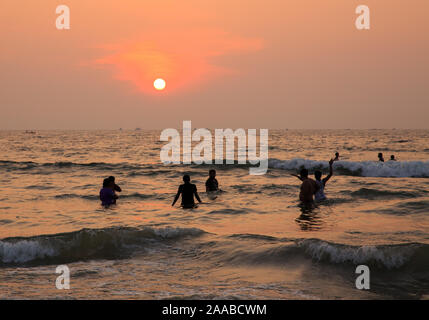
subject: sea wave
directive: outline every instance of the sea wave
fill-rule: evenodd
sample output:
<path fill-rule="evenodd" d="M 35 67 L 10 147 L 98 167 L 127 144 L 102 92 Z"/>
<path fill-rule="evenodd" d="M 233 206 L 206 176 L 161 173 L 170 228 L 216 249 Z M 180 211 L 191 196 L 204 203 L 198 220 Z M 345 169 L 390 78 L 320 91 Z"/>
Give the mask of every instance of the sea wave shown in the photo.
<path fill-rule="evenodd" d="M 308 261 L 340 267 L 346 267 L 364 264 L 372 268 L 391 270 L 405 268 L 412 271 L 429 271 L 429 244 L 413 243 L 382 245 L 351 245 L 331 242 L 319 239 L 296 239 L 280 238 L 255 234 L 235 234 L 224 238 L 219 238 L 215 241 L 198 240 L 192 250 L 195 259 L 213 260 L 215 264 L 219 262 L 235 265 L 277 265 L 298 264 Z M 140 254 L 153 249 L 160 250 L 167 249 L 173 243 L 188 238 L 194 243 L 196 237 L 203 235 L 205 231 L 195 228 L 181 228 L 169 227 L 163 228 L 143 227 L 139 228 L 123 227 L 114 227 L 99 229 L 88 229 L 67 233 L 29 237 L 6 238 L 0 241 L 0 266 L 4 267 L 15 266 L 28 266 L 53 264 L 100 259 L 118 259 L 129 258 L 136 254 Z"/>
<path fill-rule="evenodd" d="M 369 161 L 336 161 L 334 164 L 334 170 L 338 173 L 345 175 L 372 177 L 429 177 L 429 161 L 390 161 L 382 163 L 383 162 Z M 328 170 L 328 162 L 305 159 L 297 159 L 287 160 L 269 159 L 269 168 L 281 169 L 295 171 L 304 168 L 311 170 Z"/>
<path fill-rule="evenodd" d="M 116 163 L 93 162 L 89 163 L 62 162 L 46 163 L 6 161 L 0 161 L 0 169 L 8 171 L 41 169 L 36 172 L 42 174 L 44 169 L 83 168 L 104 171 L 113 171 L 128 172 L 129 176 L 167 174 L 171 172 L 169 169 L 180 166 L 171 164 L 166 167 L 161 164 Z M 335 161 L 334 168 L 337 174 L 356 176 L 375 177 L 429 177 L 429 161 L 388 161 L 383 163 L 376 161 Z M 310 170 L 328 170 L 328 162 L 308 159 L 301 159 L 281 160 L 273 158 L 269 160 L 269 168 L 289 170 L 296 171 L 302 168 L 306 168 Z M 217 167 L 225 169 L 247 169 L 252 166 L 249 164 L 238 164 L 235 160 L 234 164 L 224 165 L 189 165 L 193 168 Z M 47 170 L 48 173 L 53 170 Z"/>
<path fill-rule="evenodd" d="M 362 264 L 390 269 L 394 269 L 402 267 L 409 263 L 413 263 L 416 260 L 420 260 L 420 254 L 425 257 L 424 265 L 429 268 L 429 245 L 417 243 L 390 245 L 382 245 L 376 246 L 372 245 L 364 246 L 353 246 L 328 242 L 317 239 L 306 239 L 297 242 L 298 247 L 302 248 L 313 260 L 320 261 L 324 261 L 336 264 L 348 263 L 353 265 Z"/>
<path fill-rule="evenodd" d="M 81 168 L 91 168 L 103 170 L 113 170 L 117 169 L 122 170 L 128 170 L 149 169 L 154 168 L 150 165 L 146 165 L 127 163 L 114 163 L 96 162 L 84 163 L 68 162 L 64 161 L 60 162 L 54 162 L 40 163 L 29 161 L 16 161 L 0 160 L 0 168 L 8 170 L 29 170 L 37 168 L 70 168 L 74 167 Z"/>
<path fill-rule="evenodd" d="M 233 264 L 270 264 L 281 265 L 298 262 L 301 258 L 310 258 L 313 262 L 320 263 L 331 264 L 336 266 L 365 264 L 371 267 L 390 270 L 397 269 L 404 267 L 411 267 L 415 270 L 420 270 L 427 271 L 429 268 L 429 245 L 418 243 L 412 243 L 388 245 L 369 245 L 359 246 L 342 244 L 316 239 L 290 239 L 284 238 L 280 239 L 258 235 L 233 235 L 231 237 L 253 242 L 258 242 L 258 246 L 252 246 L 257 250 L 239 249 L 225 255 L 224 261 Z"/>
<path fill-rule="evenodd" d="M 129 257 L 135 250 L 144 249 L 153 244 L 161 244 L 166 241 L 173 240 L 178 240 L 187 237 L 195 237 L 205 233 L 203 230 L 195 228 L 183 228 L 169 227 L 161 228 L 143 227 L 139 228 L 123 227 L 111 227 L 113 228 L 91 229 L 83 229 L 75 232 L 29 237 L 17 237 L 0 240 L 0 266 L 62 263 L 87 260 L 92 259 L 119 259 Z"/>
<path fill-rule="evenodd" d="M 411 198 L 415 198 L 419 197 L 423 194 L 426 194 L 427 192 L 423 190 L 419 191 L 401 191 L 383 190 L 368 188 L 361 188 L 357 190 L 352 192 L 351 193 L 352 197 L 368 199 L 386 198 L 402 199 Z"/>

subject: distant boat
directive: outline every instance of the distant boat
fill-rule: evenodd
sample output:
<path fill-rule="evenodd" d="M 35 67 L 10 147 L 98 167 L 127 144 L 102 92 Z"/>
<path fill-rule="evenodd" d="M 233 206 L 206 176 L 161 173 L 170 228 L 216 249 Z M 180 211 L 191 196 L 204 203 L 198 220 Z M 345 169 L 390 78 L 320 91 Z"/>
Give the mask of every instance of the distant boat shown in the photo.
<path fill-rule="evenodd" d="M 140 131 L 142 129 L 138 127 L 134 129 L 136 130 L 134 131 Z"/>
<path fill-rule="evenodd" d="M 36 134 L 36 132 L 31 130 L 26 130 L 25 133 L 28 134 Z"/>

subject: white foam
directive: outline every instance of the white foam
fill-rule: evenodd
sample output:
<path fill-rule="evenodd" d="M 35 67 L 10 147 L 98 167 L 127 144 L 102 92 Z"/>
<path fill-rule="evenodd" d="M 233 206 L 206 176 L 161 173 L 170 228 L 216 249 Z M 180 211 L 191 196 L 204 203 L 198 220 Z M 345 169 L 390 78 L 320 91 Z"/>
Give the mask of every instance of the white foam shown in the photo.
<path fill-rule="evenodd" d="M 153 230 L 156 235 L 163 238 L 174 238 L 188 235 L 195 236 L 199 235 L 204 233 L 204 231 L 200 229 L 196 228 L 187 228 L 169 227 L 165 227 L 167 228 L 153 229 Z"/>
<path fill-rule="evenodd" d="M 37 259 L 54 256 L 56 254 L 55 249 L 41 245 L 38 241 L 30 240 L 22 240 L 13 243 L 9 242 L 0 241 L 0 258 L 3 263 L 22 263 L 30 261 Z"/>
<path fill-rule="evenodd" d="M 140 231 L 133 228 L 87 229 L 83 229 L 66 235 L 62 234 L 45 239 L 38 239 L 32 238 L 26 239 L 6 240 L 0 241 L 0 263 L 21 263 L 53 257 L 60 257 L 65 258 L 72 250 L 73 252 L 69 258 L 75 259 L 91 257 L 91 254 L 96 254 L 103 251 L 112 241 L 118 246 L 110 253 L 115 254 L 130 246 L 130 244 L 141 244 L 141 241 L 148 238 L 153 238 L 158 240 L 169 239 L 175 239 L 187 236 L 197 236 L 206 232 L 197 228 L 187 228 L 171 227 L 159 228 L 143 227 Z"/>
<path fill-rule="evenodd" d="M 364 264 L 370 262 L 376 262 L 388 268 L 398 268 L 404 265 L 410 258 L 414 252 L 413 248 L 405 247 L 401 248 L 392 246 L 393 247 L 384 247 L 380 248 L 375 246 L 363 246 L 359 247 L 349 246 L 340 246 L 317 240 L 310 239 L 308 240 L 304 240 L 298 244 L 305 248 L 306 252 L 310 254 L 312 258 L 319 261 L 325 258 L 334 263 L 352 262 L 354 264 Z"/>
<path fill-rule="evenodd" d="M 384 162 L 372 161 L 336 161 L 334 164 L 334 169 L 346 171 L 348 171 L 353 174 L 369 177 L 429 177 L 429 161 L 388 161 Z M 324 169 L 328 169 L 328 162 L 305 159 L 297 159 L 287 160 L 269 159 L 269 167 L 273 168 L 289 170 L 298 170 L 303 167 L 311 170 L 323 168 Z"/>

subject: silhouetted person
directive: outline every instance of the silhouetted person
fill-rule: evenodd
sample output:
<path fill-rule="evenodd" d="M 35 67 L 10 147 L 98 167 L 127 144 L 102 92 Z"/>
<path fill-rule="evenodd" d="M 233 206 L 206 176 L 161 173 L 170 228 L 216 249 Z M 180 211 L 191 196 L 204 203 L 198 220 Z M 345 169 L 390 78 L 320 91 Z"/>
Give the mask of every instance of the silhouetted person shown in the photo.
<path fill-rule="evenodd" d="M 115 183 L 115 177 L 113 176 L 111 176 L 107 178 L 109 180 L 113 182 L 114 186 L 114 191 L 120 192 L 122 191 L 120 187 Z"/>
<path fill-rule="evenodd" d="M 398 161 L 396 160 L 394 155 L 391 155 L 390 160 L 391 161 Z"/>
<path fill-rule="evenodd" d="M 312 179 L 308 177 L 308 170 L 304 168 L 300 171 L 300 175 L 293 174 L 291 175 L 296 177 L 302 181 L 299 198 L 304 203 L 310 203 L 314 201 L 313 196 L 319 189 L 319 187 L 316 182 Z"/>
<path fill-rule="evenodd" d="M 218 182 L 216 178 L 216 170 L 212 169 L 209 172 L 209 177 L 206 182 L 205 184 L 206 188 L 206 192 L 219 191 Z"/>
<path fill-rule="evenodd" d="M 200 204 L 202 202 L 197 192 L 197 188 L 195 184 L 191 184 L 190 181 L 190 176 L 186 174 L 183 177 L 184 184 L 180 185 L 177 193 L 172 204 L 172 206 L 174 206 L 180 196 L 181 195 L 182 195 L 182 199 L 181 206 L 184 208 L 195 208 L 194 195 Z"/>
<path fill-rule="evenodd" d="M 316 184 L 317 184 L 319 188 L 317 192 L 315 194 L 315 201 L 322 201 L 326 200 L 326 197 L 324 193 L 324 189 L 328 180 L 332 177 L 333 173 L 333 165 L 334 159 L 329 160 L 329 173 L 325 178 L 321 179 L 322 175 L 322 172 L 318 170 L 315 171 L 314 176 L 315 174 Z"/>
<path fill-rule="evenodd" d="M 103 206 L 107 207 L 111 205 L 116 203 L 116 199 L 118 198 L 114 191 L 114 182 L 108 178 L 105 178 L 103 182 L 103 187 L 100 191 L 100 199 L 102 203 Z"/>
<path fill-rule="evenodd" d="M 339 155 L 340 157 L 339 152 L 336 152 L 335 155 L 335 159 L 334 157 L 333 161 L 339 161 Z"/>
<path fill-rule="evenodd" d="M 381 153 L 379 153 L 378 156 L 378 158 L 380 162 L 384 162 L 383 154 Z"/>

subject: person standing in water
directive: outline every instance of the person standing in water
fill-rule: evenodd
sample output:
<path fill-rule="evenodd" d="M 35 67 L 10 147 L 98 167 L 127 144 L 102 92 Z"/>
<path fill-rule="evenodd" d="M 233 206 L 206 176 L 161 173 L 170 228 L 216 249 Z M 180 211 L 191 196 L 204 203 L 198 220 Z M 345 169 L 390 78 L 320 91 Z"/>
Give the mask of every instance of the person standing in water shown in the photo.
<path fill-rule="evenodd" d="M 209 177 L 206 182 L 205 184 L 206 188 L 206 192 L 220 191 L 219 187 L 218 186 L 218 182 L 216 178 L 216 170 L 212 169 L 209 172 Z"/>
<path fill-rule="evenodd" d="M 319 188 L 317 192 L 315 194 L 315 200 L 316 202 L 323 201 L 327 199 L 324 193 L 324 189 L 328 180 L 332 177 L 333 173 L 333 165 L 334 159 L 329 160 L 329 173 L 326 177 L 322 179 L 322 173 L 320 170 L 316 170 L 314 174 L 315 175 L 316 183 L 317 184 Z"/>
<path fill-rule="evenodd" d="M 397 161 L 394 155 L 391 155 L 389 162 L 390 161 Z"/>
<path fill-rule="evenodd" d="M 381 153 L 379 153 L 378 156 L 379 162 L 384 162 L 383 154 Z"/>
<path fill-rule="evenodd" d="M 172 204 L 173 207 L 179 198 L 181 194 L 182 195 L 182 199 L 181 206 L 184 208 L 194 208 L 195 206 L 194 195 L 200 204 L 202 202 L 198 194 L 196 185 L 190 183 L 190 176 L 186 174 L 183 177 L 184 184 L 180 185 L 178 189 L 177 193 Z"/>
<path fill-rule="evenodd" d="M 300 175 L 292 174 L 291 175 L 296 177 L 302 181 L 299 198 L 301 202 L 305 204 L 309 204 L 314 202 L 313 196 L 314 196 L 319 189 L 319 187 L 317 183 L 312 179 L 308 177 L 308 170 L 304 168 L 300 171 Z"/>
<path fill-rule="evenodd" d="M 114 182 L 108 178 L 105 178 L 103 182 L 103 187 L 100 191 L 100 195 L 99 196 L 102 203 L 102 206 L 107 207 L 108 207 L 113 204 L 115 204 L 118 197 L 115 193 L 114 188 Z"/>
<path fill-rule="evenodd" d="M 120 187 L 115 183 L 115 177 L 113 176 L 111 176 L 107 178 L 109 180 L 113 182 L 114 186 L 114 191 L 116 192 L 120 192 L 122 191 Z"/>

